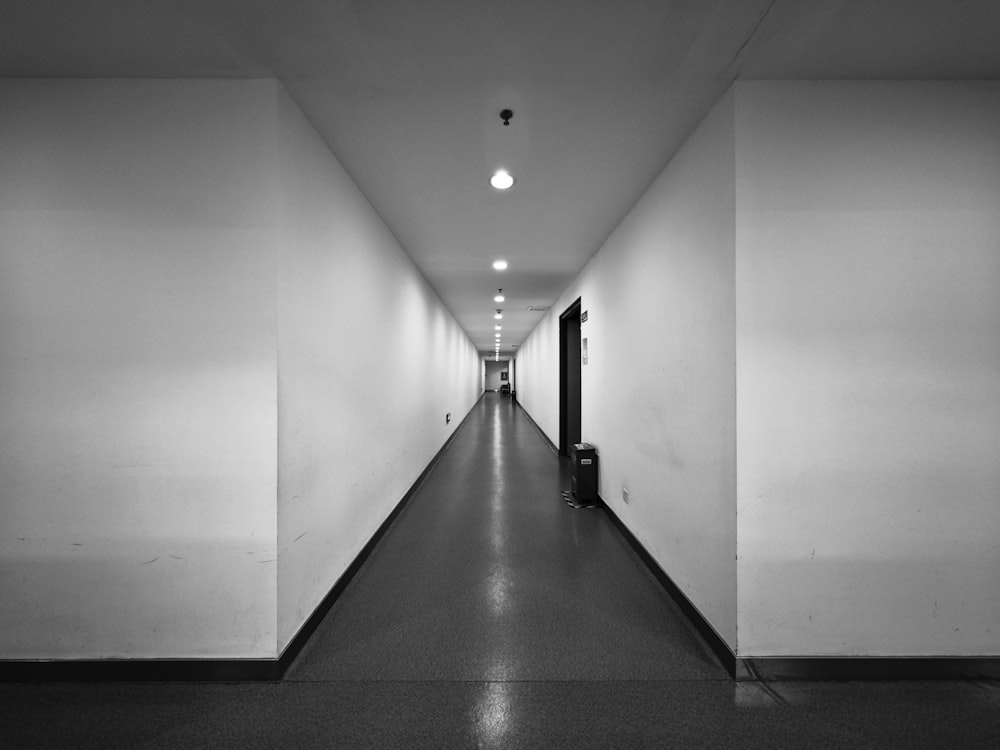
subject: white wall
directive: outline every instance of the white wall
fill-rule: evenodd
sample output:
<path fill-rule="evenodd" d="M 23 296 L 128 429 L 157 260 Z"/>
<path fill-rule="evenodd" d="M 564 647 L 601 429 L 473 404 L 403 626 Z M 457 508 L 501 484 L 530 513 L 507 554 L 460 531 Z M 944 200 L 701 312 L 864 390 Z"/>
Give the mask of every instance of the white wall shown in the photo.
<path fill-rule="evenodd" d="M 276 635 L 275 555 L 276 419 L 273 191 L 269 158 L 274 128 L 274 84 L 265 82 L 8 81 L 0 83 L 0 444 L 0 652 L 3 658 L 273 655 Z"/>
<path fill-rule="evenodd" d="M 559 299 L 519 348 L 515 360 L 518 380 L 517 397 L 518 402 L 529 414 L 554 445 L 559 444 L 559 316 L 576 297 L 574 293 L 579 287 L 582 277 L 577 279 Z"/>
<path fill-rule="evenodd" d="M 508 372 L 508 361 L 503 361 L 497 362 L 488 358 L 484 360 L 485 366 L 485 389 L 488 390 L 498 391 L 502 385 L 509 384 L 509 380 L 507 381 L 501 380 L 501 372 Z"/>
<path fill-rule="evenodd" d="M 1000 87 L 995 84 L 915 83 L 743 83 L 737 89 L 737 243 L 739 418 L 739 648 L 744 655 L 980 655 L 1000 653 L 1000 112 Z"/>
<path fill-rule="evenodd" d="M 558 317 L 579 296 L 589 319 L 582 324 L 581 336 L 588 339 L 588 364 L 582 367 L 582 439 L 597 446 L 600 457 L 600 494 L 727 642 L 736 646 L 735 407 L 735 353 L 733 97 L 724 97 L 519 350 L 517 358 L 519 400 L 554 443 L 558 443 Z M 622 488 L 630 489 L 630 504 L 623 503 Z"/>
<path fill-rule="evenodd" d="M 276 657 L 480 395 L 481 358 L 280 86 L 272 81 L 7 81 L 0 88 L 0 519 L 0 658 Z M 414 389 L 398 388 L 399 362 L 414 371 Z"/>
<path fill-rule="evenodd" d="M 581 330 L 589 344 L 590 364 L 583 368 L 583 438 L 600 448 L 603 497 L 739 656 L 996 655 L 1000 650 L 1000 460 L 1000 87 L 996 83 L 820 83 L 740 83 L 713 111 L 525 343 L 519 353 L 519 399 L 553 441 L 558 440 L 558 316 L 578 295 L 591 318 Z M 633 492 L 629 506 L 621 501 L 623 484 Z M 732 567 L 738 537 L 738 570 Z"/>
<path fill-rule="evenodd" d="M 282 203 L 279 302 L 279 597 L 279 650 L 285 646 L 480 396 L 480 356 L 322 141 L 283 91 L 279 97 L 279 149 Z"/>

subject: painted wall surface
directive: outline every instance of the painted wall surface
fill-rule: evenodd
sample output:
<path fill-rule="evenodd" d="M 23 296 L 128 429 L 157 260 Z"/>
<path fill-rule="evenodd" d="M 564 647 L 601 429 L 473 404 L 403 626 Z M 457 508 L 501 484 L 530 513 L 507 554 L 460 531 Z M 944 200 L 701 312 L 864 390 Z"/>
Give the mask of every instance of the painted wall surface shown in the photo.
<path fill-rule="evenodd" d="M 502 385 L 509 384 L 509 380 L 507 381 L 501 379 L 501 372 L 508 372 L 508 361 L 503 361 L 497 362 L 486 358 L 485 362 L 485 390 L 498 391 Z"/>
<path fill-rule="evenodd" d="M 276 339 L 271 145 L 274 127 L 273 82 L 65 81 L 0 82 L 0 430 L 0 658 L 267 656 L 275 653 Z"/>
<path fill-rule="evenodd" d="M 518 379 L 517 400 L 554 445 L 558 445 L 559 439 L 559 315 L 577 297 L 582 274 L 557 301 L 549 312 L 521 345 L 515 358 Z"/>
<path fill-rule="evenodd" d="M 581 325 L 581 336 L 588 340 L 588 364 L 582 367 L 582 440 L 595 444 L 600 454 L 600 494 L 730 646 L 736 647 L 734 168 L 734 101 L 729 94 L 722 99 L 518 351 L 518 399 L 554 443 L 558 443 L 558 316 L 579 296 L 589 319 Z M 622 487 L 630 490 L 630 504 L 623 503 Z"/>
<path fill-rule="evenodd" d="M 0 658 L 276 657 L 434 455 L 480 395 L 481 366 L 479 354 L 277 82 L 141 81 L 14 82 L 0 87 L 0 426 Z M 413 373 L 413 388 L 399 388 L 399 361 Z"/>
<path fill-rule="evenodd" d="M 279 503 L 278 507 L 279 583 L 279 652 L 290 640 L 474 404 L 481 391 L 481 357 L 337 161 L 283 90 L 278 99 L 281 196 L 279 298 Z M 409 374 L 401 384 L 400 369 Z"/>
<path fill-rule="evenodd" d="M 1000 163 L 1000 89 L 997 84 L 916 83 L 742 83 L 737 88 L 737 220 L 739 487 L 739 648 L 741 655 L 995 655 L 1000 653 Z"/>

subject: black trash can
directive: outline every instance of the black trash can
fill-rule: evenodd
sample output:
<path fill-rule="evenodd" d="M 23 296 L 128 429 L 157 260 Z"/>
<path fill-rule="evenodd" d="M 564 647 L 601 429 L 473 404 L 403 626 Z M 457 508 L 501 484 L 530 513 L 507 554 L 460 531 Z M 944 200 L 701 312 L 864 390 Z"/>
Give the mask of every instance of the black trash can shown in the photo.
<path fill-rule="evenodd" d="M 572 470 L 571 485 L 571 494 L 573 502 L 583 505 L 590 505 L 598 503 L 598 461 L 596 449 L 593 445 L 585 443 L 571 445 L 571 466 Z"/>

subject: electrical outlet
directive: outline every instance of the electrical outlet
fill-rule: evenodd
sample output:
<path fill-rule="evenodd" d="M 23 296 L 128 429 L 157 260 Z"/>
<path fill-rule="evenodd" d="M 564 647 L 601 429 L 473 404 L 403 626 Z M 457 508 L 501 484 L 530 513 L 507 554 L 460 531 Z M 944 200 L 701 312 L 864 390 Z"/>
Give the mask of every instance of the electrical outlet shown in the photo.
<path fill-rule="evenodd" d="M 623 500 L 627 505 L 630 501 L 630 492 L 628 488 L 624 487 L 622 489 L 622 496 Z"/>
<path fill-rule="evenodd" d="M 451 413 L 446 413 L 446 424 L 449 424 L 451 420 Z"/>

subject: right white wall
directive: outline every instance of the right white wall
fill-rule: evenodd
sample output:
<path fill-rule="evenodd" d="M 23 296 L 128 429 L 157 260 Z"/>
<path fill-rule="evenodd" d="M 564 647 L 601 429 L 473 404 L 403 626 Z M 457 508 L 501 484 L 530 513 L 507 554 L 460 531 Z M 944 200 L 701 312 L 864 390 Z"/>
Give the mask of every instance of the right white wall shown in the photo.
<path fill-rule="evenodd" d="M 1000 654 L 1000 179 L 1000 86 L 994 83 L 756 82 L 737 84 L 718 104 L 518 351 L 518 399 L 553 442 L 558 442 L 558 315 L 578 296 L 590 315 L 580 334 L 589 340 L 589 363 L 583 367 L 583 437 L 600 450 L 602 497 L 738 656 L 986 656 Z"/>
<path fill-rule="evenodd" d="M 736 92 L 738 423 L 739 655 L 983 655 L 1000 653 L 1000 169 L 1000 87 L 993 83 L 739 83 Z"/>
<path fill-rule="evenodd" d="M 735 375 L 734 201 L 734 101 L 731 93 L 721 100 L 520 349 L 516 362 L 518 399 L 554 443 L 558 443 L 559 315 L 579 296 L 589 319 L 580 328 L 588 343 L 588 363 L 582 367 L 582 439 L 598 447 L 600 464 L 599 493 L 732 649 L 736 648 Z"/>

